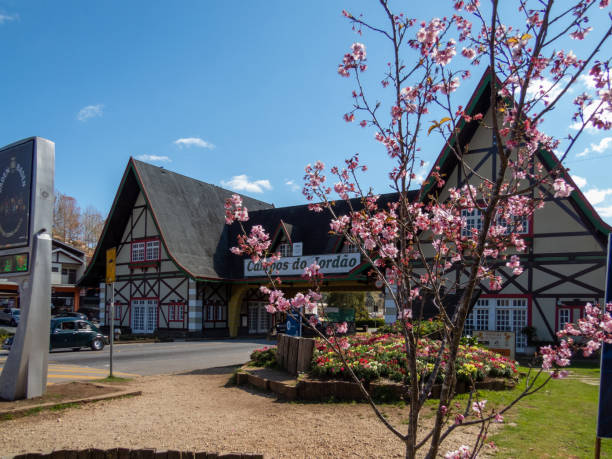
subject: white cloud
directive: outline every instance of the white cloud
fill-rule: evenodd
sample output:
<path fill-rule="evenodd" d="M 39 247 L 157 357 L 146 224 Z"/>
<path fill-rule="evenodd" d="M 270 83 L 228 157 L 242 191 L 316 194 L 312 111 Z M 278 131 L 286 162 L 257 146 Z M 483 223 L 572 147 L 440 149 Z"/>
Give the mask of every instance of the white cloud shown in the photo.
<path fill-rule="evenodd" d="M 587 156 L 590 151 L 591 150 L 587 147 L 581 152 L 576 155 L 576 157 L 583 157 Z"/>
<path fill-rule="evenodd" d="M 592 205 L 596 205 L 604 201 L 608 195 L 612 195 L 612 188 L 602 189 L 593 188 L 583 193 L 585 195 Z"/>
<path fill-rule="evenodd" d="M 599 213 L 601 217 L 612 217 L 612 204 L 611 206 L 601 207 L 596 207 L 597 212 Z"/>
<path fill-rule="evenodd" d="M 0 13 L 0 25 L 6 23 L 6 22 L 10 22 L 15 20 L 18 19 L 19 16 L 17 14 L 11 15 Z"/>
<path fill-rule="evenodd" d="M 160 162 L 171 162 L 171 159 L 167 156 L 151 155 L 147 154 L 143 154 L 136 157 L 136 158 L 143 161 Z"/>
<path fill-rule="evenodd" d="M 426 178 L 429 171 L 429 166 L 430 162 L 426 161 L 424 161 L 418 170 L 415 170 L 415 177 L 413 180 L 412 185 L 416 184 L 421 185 Z"/>
<path fill-rule="evenodd" d="M 300 186 L 296 184 L 293 180 L 286 180 L 285 183 L 293 192 L 298 191 L 300 188 Z"/>
<path fill-rule="evenodd" d="M 186 138 L 180 138 L 174 141 L 175 144 L 181 147 L 185 146 L 186 147 L 196 146 L 197 147 L 210 149 L 214 149 L 215 145 L 201 138 L 197 137 L 190 137 Z"/>
<path fill-rule="evenodd" d="M 595 82 L 593 78 L 588 76 L 584 74 L 581 74 L 578 78 L 578 79 L 582 84 L 590 89 L 595 89 Z"/>
<path fill-rule="evenodd" d="M 245 191 L 255 193 L 262 193 L 266 190 L 271 190 L 272 188 L 270 181 L 266 179 L 250 181 L 248 176 L 244 174 L 238 175 L 227 181 L 221 181 L 222 186 L 238 191 Z"/>
<path fill-rule="evenodd" d="M 597 107 L 599 107 L 599 113 L 598 118 L 604 122 L 608 122 L 612 123 L 612 110 L 608 110 L 609 105 L 605 103 L 600 107 L 599 106 L 601 103 L 601 99 L 595 99 L 590 105 L 584 108 L 583 112 L 583 116 L 585 120 L 591 118 L 589 117 L 593 114 Z M 585 128 L 585 130 L 592 134 L 601 132 L 601 130 L 593 126 L 590 121 Z M 569 126 L 572 130 L 577 130 L 581 128 L 582 124 L 580 121 L 576 121 Z"/>
<path fill-rule="evenodd" d="M 598 143 L 600 144 L 591 144 L 591 149 L 596 152 L 601 153 L 603 153 L 608 147 L 612 141 L 612 137 L 605 137 Z"/>
<path fill-rule="evenodd" d="M 587 182 L 588 181 L 584 178 L 576 175 L 572 175 L 571 177 L 576 184 L 579 188 L 583 188 L 586 186 Z"/>
<path fill-rule="evenodd" d="M 76 118 L 80 121 L 85 121 L 90 118 L 97 117 L 101 117 L 103 114 L 103 110 L 104 104 L 98 104 L 96 105 L 90 105 L 86 106 L 79 111 Z"/>
<path fill-rule="evenodd" d="M 554 82 L 545 78 L 540 79 L 531 80 L 527 91 L 528 95 L 532 97 L 539 97 L 541 92 L 547 93 L 546 94 L 545 98 L 550 101 L 554 100 L 561 92 L 564 87 L 563 82 L 557 83 L 553 89 Z"/>

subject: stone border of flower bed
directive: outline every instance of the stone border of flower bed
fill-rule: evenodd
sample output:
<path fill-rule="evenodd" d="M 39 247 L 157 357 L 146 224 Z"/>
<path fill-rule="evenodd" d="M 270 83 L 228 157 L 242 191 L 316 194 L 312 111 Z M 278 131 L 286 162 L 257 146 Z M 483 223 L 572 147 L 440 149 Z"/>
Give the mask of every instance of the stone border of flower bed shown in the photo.
<path fill-rule="evenodd" d="M 301 375 L 296 379 L 287 380 L 287 373 L 277 370 L 266 369 L 255 367 L 244 366 L 236 373 L 236 384 L 242 386 L 250 384 L 258 389 L 275 393 L 279 399 L 290 401 L 300 400 L 305 401 L 327 401 L 331 400 L 350 401 L 363 401 L 364 397 L 356 383 L 337 380 L 317 380 Z M 366 384 L 366 388 L 374 398 L 384 401 L 396 401 L 404 399 L 404 388 L 402 384 L 390 381 L 374 381 Z M 475 389 L 480 390 L 510 390 L 514 388 L 516 383 L 504 378 L 491 378 L 484 381 L 475 382 Z M 457 387 L 457 393 L 464 393 L 469 392 L 469 386 L 463 382 L 458 382 Z M 441 384 L 433 385 L 430 398 L 439 398 Z M 265 371 L 265 376 L 256 372 Z"/>

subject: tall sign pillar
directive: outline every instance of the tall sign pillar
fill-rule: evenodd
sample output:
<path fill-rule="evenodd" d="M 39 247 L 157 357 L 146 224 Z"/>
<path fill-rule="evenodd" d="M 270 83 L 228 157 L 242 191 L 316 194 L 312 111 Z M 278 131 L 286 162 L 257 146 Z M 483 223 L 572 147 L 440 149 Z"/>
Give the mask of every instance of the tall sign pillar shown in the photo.
<path fill-rule="evenodd" d="M 9 355 L 0 376 L 0 397 L 7 400 L 36 397 L 45 394 L 50 333 L 51 267 L 52 231 L 54 194 L 54 142 L 38 137 L 31 137 L 0 148 L 0 277 L 18 284 L 21 316 Z"/>

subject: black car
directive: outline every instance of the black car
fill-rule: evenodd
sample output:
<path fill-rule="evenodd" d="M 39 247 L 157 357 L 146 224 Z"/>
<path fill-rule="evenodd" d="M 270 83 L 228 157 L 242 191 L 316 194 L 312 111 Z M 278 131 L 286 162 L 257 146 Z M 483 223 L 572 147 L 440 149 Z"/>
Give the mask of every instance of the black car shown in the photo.
<path fill-rule="evenodd" d="M 52 318 L 50 329 L 51 334 L 50 339 L 50 350 L 61 348 L 71 348 L 76 351 L 80 350 L 83 347 L 89 347 L 94 351 L 102 350 L 107 342 L 107 337 L 103 335 L 95 325 L 86 320 L 68 317 Z"/>

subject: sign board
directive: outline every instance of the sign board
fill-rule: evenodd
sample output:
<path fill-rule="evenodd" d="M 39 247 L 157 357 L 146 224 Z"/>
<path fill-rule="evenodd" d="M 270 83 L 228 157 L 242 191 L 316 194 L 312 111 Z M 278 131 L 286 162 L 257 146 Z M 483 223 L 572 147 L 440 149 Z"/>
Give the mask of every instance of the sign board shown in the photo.
<path fill-rule="evenodd" d="M 601 352 L 599 403 L 597 422 L 597 438 L 612 438 L 612 345 L 604 343 Z M 608 249 L 605 298 L 604 305 L 612 301 L 612 233 L 608 235 Z"/>
<path fill-rule="evenodd" d="M 293 257 L 283 257 L 267 269 L 273 274 L 271 275 L 280 276 L 299 275 L 303 274 L 305 268 L 316 262 L 320 267 L 320 272 L 324 274 L 347 273 L 361 264 L 361 253 L 337 253 L 339 254 L 313 255 Z M 255 263 L 250 259 L 244 259 L 244 277 L 264 277 L 266 274 L 260 262 Z"/>
<path fill-rule="evenodd" d="M 9 400 L 38 397 L 45 393 L 46 388 L 49 336 L 51 284 L 51 255 L 52 243 L 51 234 L 53 221 L 55 148 L 53 142 L 37 137 L 31 137 L 0 148 L 0 274 L 18 285 L 21 311 L 21 319 L 15 335 L 11 349 L 0 376 L 0 397 Z"/>
<path fill-rule="evenodd" d="M 297 313 L 293 314 L 294 315 L 287 314 L 286 327 L 285 334 L 292 336 L 301 336 L 301 321 Z"/>
<path fill-rule="evenodd" d="M 19 253 L 21 254 L 4 255 L 0 256 L 0 274 L 4 274 L 21 273 L 27 272 L 29 268 L 29 253 Z"/>
<path fill-rule="evenodd" d="M 500 354 L 512 360 L 515 360 L 515 333 L 510 331 L 497 331 L 482 330 L 478 331 L 474 331 L 472 335 L 478 339 L 478 341 L 492 351 Z"/>
<path fill-rule="evenodd" d="M 115 282 L 116 276 L 116 248 L 106 249 L 106 283 L 109 284 Z"/>
<path fill-rule="evenodd" d="M 0 249 L 29 246 L 30 238 L 30 214 L 32 205 L 31 201 L 33 160 L 35 140 L 31 139 L 25 142 L 0 150 Z"/>

